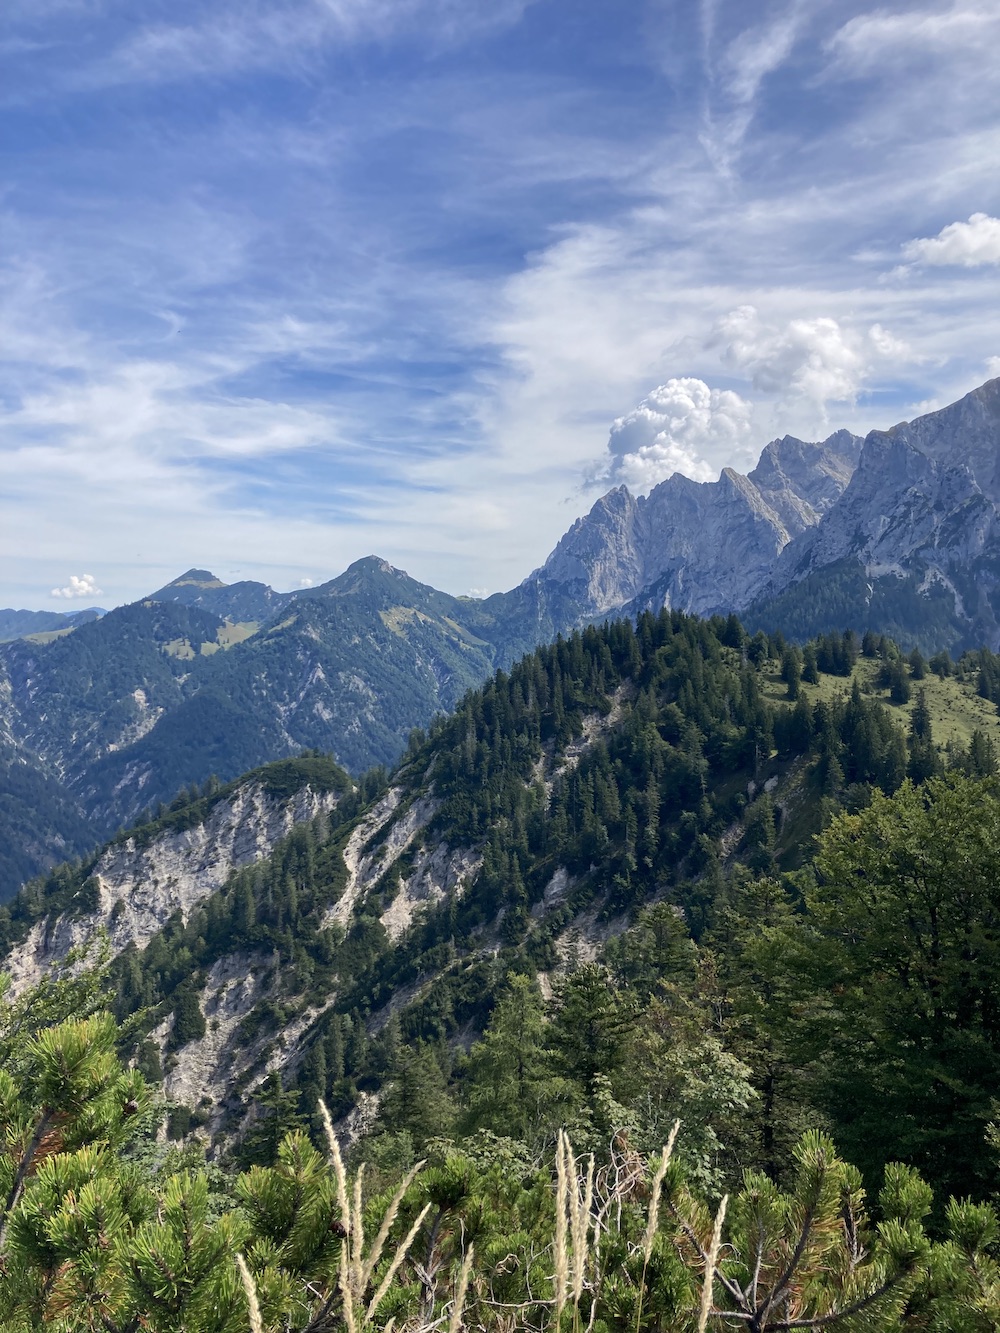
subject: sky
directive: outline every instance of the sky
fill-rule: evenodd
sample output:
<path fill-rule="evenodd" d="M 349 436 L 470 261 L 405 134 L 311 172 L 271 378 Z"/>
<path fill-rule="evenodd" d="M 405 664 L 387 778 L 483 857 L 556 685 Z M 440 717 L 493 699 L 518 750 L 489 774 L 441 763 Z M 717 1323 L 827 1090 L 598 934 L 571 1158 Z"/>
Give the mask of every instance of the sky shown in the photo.
<path fill-rule="evenodd" d="M 844 425 L 862 434 L 947 404 L 1000 371 L 1000 10 L 994 0 L 875 5 L 829 0 L 5 0 L 0 15 L 0 605 L 62 610 L 134 600 L 193 565 L 287 589 L 322 582 L 370 552 L 453 594 L 509 589 L 539 565 L 571 522 L 614 484 L 644 492 L 675 470 L 706 480 L 728 465 L 746 472 L 767 440 L 787 432 L 815 440 Z"/>

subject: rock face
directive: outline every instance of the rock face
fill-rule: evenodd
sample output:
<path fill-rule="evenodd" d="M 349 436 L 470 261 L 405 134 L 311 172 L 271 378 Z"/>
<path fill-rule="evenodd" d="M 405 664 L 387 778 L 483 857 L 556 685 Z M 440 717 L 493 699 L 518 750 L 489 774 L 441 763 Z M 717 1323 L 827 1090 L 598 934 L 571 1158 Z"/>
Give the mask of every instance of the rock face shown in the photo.
<path fill-rule="evenodd" d="M 34 925 L 27 938 L 3 960 L 15 993 L 35 983 L 73 949 L 94 938 L 98 931 L 105 931 L 115 956 L 131 944 L 142 950 L 176 913 L 186 920 L 194 906 L 224 886 L 233 870 L 267 858 L 275 844 L 296 825 L 334 807 L 338 798 L 333 792 L 317 792 L 306 786 L 287 799 L 278 800 L 257 783 L 249 782 L 213 806 L 206 820 L 180 832 L 165 832 L 150 841 L 126 838 L 110 843 L 96 860 L 91 877 L 97 902 L 92 911 L 45 918 Z"/>
<path fill-rule="evenodd" d="M 880 620 L 879 628 L 936 647 L 984 643 L 996 649 L 1000 639 L 1000 381 L 990 381 L 948 408 L 867 436 L 853 478 L 818 526 L 797 536 L 782 552 L 754 613 L 775 621 L 803 606 L 822 580 L 838 589 L 841 617 L 856 628 Z M 821 600 L 816 598 L 815 616 L 822 616 Z"/>
<path fill-rule="evenodd" d="M 579 623 L 634 605 L 673 608 L 702 615 L 746 606 L 770 576 L 777 557 L 793 537 L 818 524 L 846 487 L 857 463 L 862 440 L 841 430 L 822 443 L 809 443 L 787 436 L 768 445 L 749 477 L 726 468 L 717 482 L 699 483 L 677 473 L 653 489 L 647 497 L 635 498 L 622 486 L 598 500 L 588 515 L 578 520 L 527 582 L 557 586 L 577 605 Z"/>
<path fill-rule="evenodd" d="M 946 408 L 861 439 L 841 430 L 817 445 L 787 436 L 768 445 L 748 477 L 726 468 L 716 483 L 696 483 L 677 473 L 642 498 L 633 498 L 623 486 L 607 494 L 567 532 L 546 562 L 526 581 L 537 601 L 560 607 L 564 620 L 581 625 L 603 616 L 667 607 L 701 615 L 737 612 L 749 623 L 802 639 L 829 630 L 873 628 L 930 652 L 976 646 L 1000 647 L 1000 379 L 992 380 Z"/>

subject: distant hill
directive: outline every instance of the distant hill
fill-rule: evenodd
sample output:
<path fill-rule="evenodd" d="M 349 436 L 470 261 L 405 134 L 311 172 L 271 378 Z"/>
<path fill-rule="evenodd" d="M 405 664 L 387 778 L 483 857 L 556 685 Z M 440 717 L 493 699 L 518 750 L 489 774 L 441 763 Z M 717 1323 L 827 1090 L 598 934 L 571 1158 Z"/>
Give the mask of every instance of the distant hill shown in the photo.
<path fill-rule="evenodd" d="M 242 581 L 228 585 L 207 570 L 191 569 L 149 596 L 148 601 L 173 601 L 207 610 L 220 617 L 236 623 L 262 623 L 270 620 L 277 610 L 297 594 L 279 593 L 262 583 L 251 581 Z"/>
<path fill-rule="evenodd" d="M 6 609 L 0 609 L 0 642 L 5 642 L 35 634 L 68 631 L 98 618 L 107 613 L 101 608 L 92 607 L 71 613 Z"/>
<path fill-rule="evenodd" d="M 314 747 L 330 752 L 353 773 L 397 760 L 412 729 L 453 708 L 465 692 L 538 640 L 530 619 L 513 626 L 474 600 L 455 598 L 419 583 L 374 556 L 354 563 L 343 575 L 303 595 L 278 595 L 260 584 L 227 585 L 195 569 L 142 602 L 123 607 L 48 642 L 23 638 L 0 647 L 0 724 L 25 765 L 61 788 L 63 801 L 96 840 L 174 796 L 180 788 L 214 776 L 224 782 L 257 765 Z M 43 856 L 25 861 L 30 872 L 52 861 Z M 261 621 L 231 618 L 261 614 Z"/>

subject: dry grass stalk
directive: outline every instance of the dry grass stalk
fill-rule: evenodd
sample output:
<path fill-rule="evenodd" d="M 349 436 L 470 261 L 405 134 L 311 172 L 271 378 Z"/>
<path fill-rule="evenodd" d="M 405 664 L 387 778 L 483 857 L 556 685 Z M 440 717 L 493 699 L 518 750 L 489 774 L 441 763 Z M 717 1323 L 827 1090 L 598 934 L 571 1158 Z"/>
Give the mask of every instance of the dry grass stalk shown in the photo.
<path fill-rule="evenodd" d="M 363 1188 L 364 1166 L 360 1168 L 350 1191 L 341 1152 L 328 1109 L 321 1098 L 319 1108 L 337 1184 L 338 1203 L 345 1234 L 341 1252 L 339 1283 L 343 1304 L 344 1320 L 348 1333 L 358 1333 L 358 1310 L 364 1308 L 364 1296 L 376 1268 L 382 1257 L 389 1234 L 398 1215 L 404 1196 L 424 1163 L 419 1161 L 404 1177 L 383 1216 L 372 1247 L 366 1257 L 363 1215 Z M 429 1202 L 420 1212 L 403 1241 L 398 1245 L 383 1280 L 364 1312 L 365 1325 L 370 1322 L 389 1289 L 431 1207 Z"/>
<path fill-rule="evenodd" d="M 363 1266 L 362 1274 L 365 1285 L 370 1281 L 372 1274 L 382 1255 L 389 1232 L 398 1214 L 402 1201 L 412 1182 L 424 1164 L 422 1160 L 409 1170 L 394 1195 L 385 1213 L 368 1257 Z M 426 1212 L 426 1208 L 421 1216 L 421 1221 Z"/>
<path fill-rule="evenodd" d="M 474 1256 L 474 1245 L 470 1242 L 463 1259 L 449 1322 L 449 1333 L 459 1333 Z"/>
<path fill-rule="evenodd" d="M 350 1208 L 348 1199 L 346 1174 L 339 1145 L 328 1108 L 321 1098 L 318 1104 L 330 1152 L 330 1157 L 334 1167 L 338 1190 L 338 1198 L 341 1214 L 341 1221 L 349 1234 Z"/>
<path fill-rule="evenodd" d="M 363 1198 L 362 1190 L 364 1171 L 363 1162 L 356 1175 L 354 1182 L 350 1229 L 345 1241 L 348 1253 L 353 1291 L 356 1299 L 361 1301 L 365 1288 L 363 1258 L 364 1249 Z"/>
<path fill-rule="evenodd" d="M 557 1179 L 555 1234 L 555 1325 L 558 1329 L 565 1304 L 568 1281 L 567 1214 L 569 1203 L 569 1170 L 567 1159 L 569 1153 L 568 1140 L 564 1132 L 560 1130 L 557 1142 L 556 1162 Z"/>
<path fill-rule="evenodd" d="M 701 1302 L 697 1327 L 697 1333 L 705 1333 L 712 1308 L 714 1285 L 718 1256 L 721 1245 L 722 1230 L 729 1197 L 724 1195 L 716 1216 L 706 1262 Z"/>
<path fill-rule="evenodd" d="M 675 1120 L 653 1177 L 643 1245 L 643 1268 L 636 1315 L 636 1333 L 640 1328 L 645 1291 L 646 1275 L 658 1225 L 663 1183 L 680 1128 L 681 1120 Z"/>
<path fill-rule="evenodd" d="M 555 1247 L 555 1325 L 557 1329 L 569 1294 L 578 1315 L 587 1267 L 594 1195 L 595 1163 L 593 1155 L 589 1155 L 585 1175 L 582 1182 L 568 1136 L 561 1130 L 557 1142 L 556 1166 L 557 1173 Z"/>
<path fill-rule="evenodd" d="M 593 1198 L 594 1172 L 594 1156 L 590 1154 L 588 1161 L 584 1190 L 580 1190 L 575 1170 L 572 1177 L 571 1203 L 573 1208 L 571 1226 L 573 1249 L 572 1261 L 573 1265 L 573 1293 L 574 1305 L 578 1306 L 582 1294 L 588 1250 L 588 1232 L 590 1227 Z"/>
<path fill-rule="evenodd" d="M 669 1164 L 680 1128 L 680 1120 L 674 1123 L 653 1177 L 643 1249 L 644 1259 L 644 1271 L 649 1262 L 658 1223 L 663 1181 Z"/>
<path fill-rule="evenodd" d="M 235 1259 L 247 1300 L 250 1327 L 251 1333 L 264 1333 L 264 1326 L 258 1300 L 255 1282 L 244 1257 L 241 1253 L 236 1253 Z"/>
<path fill-rule="evenodd" d="M 366 1314 L 366 1319 L 370 1321 L 382 1299 L 386 1294 L 399 1268 L 405 1259 L 421 1226 L 431 1208 L 431 1204 L 427 1203 L 417 1217 L 403 1241 L 398 1246 L 388 1269 L 376 1293 L 369 1304 Z"/>

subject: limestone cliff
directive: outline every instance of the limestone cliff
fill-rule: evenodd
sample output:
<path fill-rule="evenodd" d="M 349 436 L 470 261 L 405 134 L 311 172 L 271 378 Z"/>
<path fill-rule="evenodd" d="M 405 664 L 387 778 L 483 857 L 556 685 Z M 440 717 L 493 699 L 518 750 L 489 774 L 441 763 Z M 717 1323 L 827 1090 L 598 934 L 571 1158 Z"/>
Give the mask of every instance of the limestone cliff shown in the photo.
<path fill-rule="evenodd" d="M 235 869 L 265 859 L 279 840 L 297 824 L 336 808 L 338 793 L 304 786 L 286 799 L 271 795 L 262 782 L 250 780 L 213 805 L 205 819 L 177 832 L 168 828 L 151 839 L 141 831 L 114 839 L 95 858 L 88 881 L 90 910 L 70 909 L 40 918 L 3 961 L 3 970 L 10 974 L 15 992 L 34 984 L 71 951 L 105 932 L 115 956 L 131 944 L 141 950 L 175 915 L 186 921 L 195 906 L 223 886 Z"/>
<path fill-rule="evenodd" d="M 848 484 L 857 462 L 862 441 L 844 430 L 821 443 L 809 443 L 787 436 L 766 446 L 755 470 L 746 477 L 727 467 L 716 482 L 694 482 L 678 472 L 654 488 L 647 497 L 633 497 L 623 485 L 605 495 L 563 537 L 543 566 L 527 581 L 560 589 L 575 603 L 579 623 L 625 608 L 668 607 L 700 614 L 734 610 L 750 602 L 770 576 L 778 556 L 791 539 L 820 522 Z"/>
<path fill-rule="evenodd" d="M 950 407 L 866 436 L 858 465 L 848 485 L 817 526 L 786 545 L 762 591 L 761 617 L 776 619 L 824 582 L 838 585 L 841 612 L 858 628 L 886 602 L 895 604 L 898 623 L 880 624 L 879 628 L 924 642 L 927 647 L 1000 644 L 1000 627 L 995 604 L 1000 588 L 1000 378 L 986 383 Z"/>

